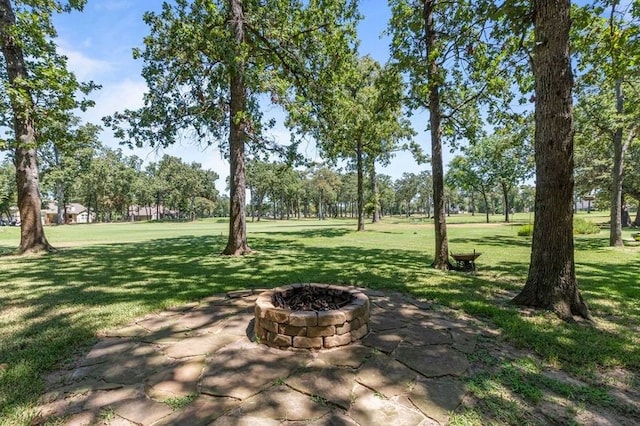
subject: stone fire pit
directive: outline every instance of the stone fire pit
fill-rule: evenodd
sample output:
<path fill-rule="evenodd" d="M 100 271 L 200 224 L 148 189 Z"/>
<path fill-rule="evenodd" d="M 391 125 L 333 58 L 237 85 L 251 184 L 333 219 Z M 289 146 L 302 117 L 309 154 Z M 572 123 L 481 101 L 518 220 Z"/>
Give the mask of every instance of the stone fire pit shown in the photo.
<path fill-rule="evenodd" d="M 358 340 L 365 336 L 369 330 L 368 325 L 370 314 L 369 298 L 361 291 L 351 288 L 325 284 L 294 284 L 276 288 L 262 293 L 255 302 L 255 335 L 259 342 L 269 346 L 283 349 L 290 348 L 318 349 L 342 346 Z"/>

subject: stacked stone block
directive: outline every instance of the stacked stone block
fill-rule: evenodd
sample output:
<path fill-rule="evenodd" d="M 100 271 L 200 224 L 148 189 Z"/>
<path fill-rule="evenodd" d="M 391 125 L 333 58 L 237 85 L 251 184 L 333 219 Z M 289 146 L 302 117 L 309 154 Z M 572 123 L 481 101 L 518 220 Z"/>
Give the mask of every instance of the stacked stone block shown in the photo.
<path fill-rule="evenodd" d="M 256 301 L 255 310 L 255 331 L 256 337 L 260 342 L 272 347 L 284 349 L 288 348 L 315 349 L 331 348 L 346 345 L 359 340 L 369 332 L 368 324 L 370 315 L 370 306 L 368 297 L 363 292 L 353 288 L 324 284 L 294 284 L 273 289 L 262 293 Z M 304 286 L 313 286 L 325 289 L 328 295 L 337 294 L 343 296 L 345 292 L 351 296 L 351 301 L 340 309 L 321 311 L 294 311 L 277 307 L 273 303 L 275 293 L 286 294 Z"/>

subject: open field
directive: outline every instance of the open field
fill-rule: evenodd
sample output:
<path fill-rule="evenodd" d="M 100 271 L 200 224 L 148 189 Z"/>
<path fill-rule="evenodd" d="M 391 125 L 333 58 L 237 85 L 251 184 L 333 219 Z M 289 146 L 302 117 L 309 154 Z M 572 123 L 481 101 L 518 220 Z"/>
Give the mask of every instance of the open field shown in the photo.
<path fill-rule="evenodd" d="M 546 390 L 580 404 L 591 404 L 621 411 L 640 422 L 640 415 L 634 407 L 616 402 L 607 394 L 622 385 L 638 393 L 640 364 L 640 276 L 639 247 L 608 248 L 608 231 L 596 235 L 576 236 L 576 266 L 580 287 L 596 319 L 595 325 L 562 323 L 548 313 L 517 309 L 507 302 L 522 286 L 527 273 L 531 239 L 516 236 L 519 224 L 530 222 L 530 215 L 516 215 L 515 224 L 500 224 L 501 216 L 493 216 L 491 224 L 483 224 L 484 216 L 450 216 L 448 232 L 452 252 L 480 251 L 479 274 L 443 273 L 429 268 L 433 246 L 433 229 L 429 220 L 389 218 L 383 224 L 367 225 L 367 231 L 358 234 L 352 221 L 266 221 L 248 224 L 249 244 L 257 253 L 240 259 L 218 256 L 226 241 L 227 221 L 209 220 L 190 223 L 137 223 L 80 225 L 45 228 L 49 241 L 60 250 L 53 254 L 22 257 L 10 255 L 18 243 L 19 228 L 0 227 L 0 400 L 0 424 L 28 423 L 37 397 L 43 390 L 43 375 L 66 361 L 77 351 L 87 348 L 100 333 L 146 314 L 230 290 L 271 287 L 297 282 L 331 282 L 406 292 L 414 296 L 486 320 L 501 330 L 501 339 L 536 356 L 517 362 L 492 366 L 498 371 L 490 378 L 479 375 L 470 379 L 470 390 L 480 400 L 492 400 L 506 387 L 519 403 L 505 400 L 462 410 L 453 420 L 459 424 L 473 424 L 489 418 L 499 423 L 518 423 L 526 411 L 540 403 Z M 593 384 L 593 388 L 568 387 L 546 379 L 541 370 L 551 368 Z M 600 223 L 608 220 L 605 214 L 580 215 Z M 489 356 L 480 362 L 490 365 L 496 361 Z M 624 372 L 623 379 L 617 380 L 612 372 Z M 629 241 L 631 232 L 625 229 L 625 240 Z M 600 386 L 604 393 L 594 391 Z"/>

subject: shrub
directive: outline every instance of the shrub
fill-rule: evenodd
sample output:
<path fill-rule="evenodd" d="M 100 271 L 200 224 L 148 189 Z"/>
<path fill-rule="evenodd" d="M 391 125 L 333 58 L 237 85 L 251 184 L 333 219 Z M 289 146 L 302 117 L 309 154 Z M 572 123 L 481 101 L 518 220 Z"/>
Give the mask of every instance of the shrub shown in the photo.
<path fill-rule="evenodd" d="M 518 229 L 517 234 L 519 236 L 531 236 L 533 232 L 533 225 L 531 224 L 526 224 L 524 225 L 523 225 Z"/>
<path fill-rule="evenodd" d="M 594 223 L 581 218 L 573 218 L 573 234 L 596 234 L 600 232 L 600 229 L 597 224 Z M 533 224 L 525 224 L 520 227 L 517 232 L 518 236 L 531 236 L 533 232 Z"/>
<path fill-rule="evenodd" d="M 573 229 L 574 227 L 573 234 L 596 234 L 600 232 L 600 229 L 597 224 L 586 220 L 582 218 L 573 218 Z"/>

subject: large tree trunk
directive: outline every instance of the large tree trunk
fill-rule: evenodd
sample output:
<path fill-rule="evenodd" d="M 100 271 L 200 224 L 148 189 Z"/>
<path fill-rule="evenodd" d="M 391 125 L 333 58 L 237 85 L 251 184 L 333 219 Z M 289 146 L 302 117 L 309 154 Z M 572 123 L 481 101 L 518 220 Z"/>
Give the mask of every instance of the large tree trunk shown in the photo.
<path fill-rule="evenodd" d="M 363 170 L 364 166 L 363 161 L 363 152 L 362 154 L 363 145 L 361 139 L 358 139 L 357 143 L 356 152 L 357 185 L 357 231 L 365 231 L 364 218 L 364 175 Z"/>
<path fill-rule="evenodd" d="M 252 252 L 247 243 L 245 203 L 246 199 L 245 150 L 245 142 L 247 126 L 245 115 L 247 95 L 243 77 L 246 68 L 242 59 L 241 47 L 245 41 L 243 24 L 244 20 L 241 0 L 229 0 L 231 13 L 230 20 L 231 30 L 234 34 L 237 48 L 234 64 L 227 64 L 231 67 L 230 86 L 230 132 L 229 136 L 230 146 L 230 220 L 228 242 L 222 254 L 227 255 L 238 255 L 247 254 Z"/>
<path fill-rule="evenodd" d="M 427 57 L 428 59 L 427 77 L 429 84 L 429 103 L 431 146 L 431 159 L 433 179 L 435 246 L 434 260 L 432 266 L 437 269 L 448 270 L 452 267 L 448 259 L 449 254 L 446 223 L 446 216 L 444 190 L 444 178 L 442 152 L 442 135 L 439 86 L 439 73 L 438 64 L 433 54 L 436 47 L 437 35 L 435 30 L 434 17 L 435 0 L 424 0 L 423 15 Z"/>
<path fill-rule="evenodd" d="M 20 214 L 21 226 L 21 238 L 18 252 L 23 253 L 41 251 L 50 251 L 52 248 L 46 239 L 41 218 L 41 200 L 39 190 L 39 176 L 36 151 L 36 142 L 33 111 L 33 102 L 28 87 L 21 82 L 29 80 L 22 49 L 12 34 L 11 27 L 15 26 L 15 17 L 9 0 L 0 0 L 0 35 L 3 55 L 6 61 L 7 75 L 12 91 L 10 98 L 14 121 L 16 181 L 17 185 L 18 206 Z"/>
<path fill-rule="evenodd" d="M 516 304 L 552 310 L 562 319 L 571 319 L 575 314 L 591 320 L 590 312 L 578 289 L 575 273 L 572 218 L 573 176 L 573 144 L 572 93 L 573 77 L 571 73 L 569 50 L 570 1 L 539 0 L 534 2 L 535 32 L 536 47 L 533 58 L 533 69 L 535 80 L 535 146 L 536 180 L 535 215 L 530 267 L 525 287 L 512 301 Z"/>

